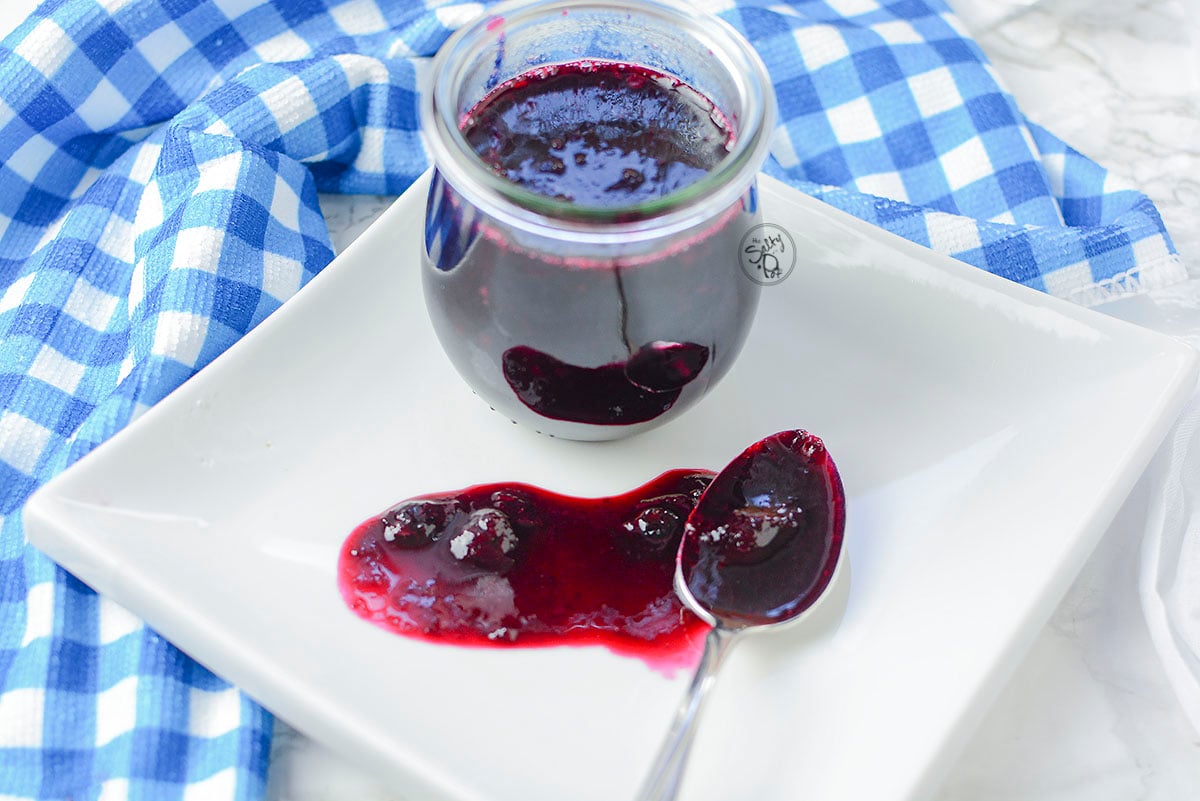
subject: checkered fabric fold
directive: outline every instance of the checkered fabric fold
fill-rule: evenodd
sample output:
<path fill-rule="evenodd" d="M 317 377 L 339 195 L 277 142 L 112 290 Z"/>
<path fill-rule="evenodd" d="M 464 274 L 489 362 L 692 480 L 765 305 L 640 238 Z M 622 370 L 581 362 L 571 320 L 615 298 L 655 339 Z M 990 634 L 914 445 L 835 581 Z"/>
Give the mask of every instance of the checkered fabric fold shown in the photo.
<path fill-rule="evenodd" d="M 0 613 L 0 799 L 255 799 L 263 794 L 271 725 L 267 713 L 24 543 L 20 509 L 31 493 L 195 373 L 299 290 L 333 255 L 318 203 L 318 192 L 399 194 L 427 167 L 416 124 L 417 76 L 449 31 L 480 13 L 480 4 L 372 0 L 51 0 L 0 44 Z M 942 0 L 737 1 L 703 4 L 740 28 L 761 51 L 776 85 L 782 115 L 768 172 L 844 210 L 931 248 L 1053 294 L 1088 302 L 1181 279 L 1184 273 L 1153 205 L 1044 130 L 1027 122 Z"/>

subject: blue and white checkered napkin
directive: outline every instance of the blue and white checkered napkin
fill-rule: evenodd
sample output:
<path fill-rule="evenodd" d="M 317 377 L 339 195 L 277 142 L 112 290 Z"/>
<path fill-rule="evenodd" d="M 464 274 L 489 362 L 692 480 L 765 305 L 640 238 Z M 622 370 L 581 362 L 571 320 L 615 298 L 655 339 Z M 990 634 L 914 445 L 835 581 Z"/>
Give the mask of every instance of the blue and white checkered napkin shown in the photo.
<path fill-rule="evenodd" d="M 400 193 L 426 166 L 416 118 L 415 76 L 452 28 L 478 14 L 480 5 L 360 0 L 53 0 L 0 44 L 0 669 L 0 797 L 51 799 L 253 799 L 263 793 L 271 724 L 265 712 L 24 544 L 20 508 L 32 491 L 155 403 L 286 301 L 333 257 L 317 192 Z M 769 172 L 847 211 L 920 243 L 1039 289 L 1086 303 L 1185 276 L 1153 205 L 1048 133 L 1026 121 L 942 0 L 736 1 L 711 5 L 759 47 L 776 83 L 782 120 Z"/>

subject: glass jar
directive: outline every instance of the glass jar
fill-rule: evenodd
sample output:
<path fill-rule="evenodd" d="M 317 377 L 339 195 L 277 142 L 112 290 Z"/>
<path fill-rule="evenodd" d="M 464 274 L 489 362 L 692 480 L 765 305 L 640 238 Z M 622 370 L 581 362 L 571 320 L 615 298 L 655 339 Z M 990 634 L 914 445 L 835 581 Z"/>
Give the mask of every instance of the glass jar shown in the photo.
<path fill-rule="evenodd" d="M 508 418 L 554 436 L 585 440 L 614 439 L 664 423 L 698 401 L 730 368 L 744 342 L 757 306 L 760 286 L 741 272 L 738 259 L 742 238 L 760 221 L 754 180 L 765 159 L 775 111 L 772 89 L 761 60 L 742 36 L 718 18 L 670 2 L 559 0 L 502 5 L 453 34 L 432 62 L 433 87 L 423 97 L 422 126 L 436 169 L 428 198 L 423 279 L 426 302 L 437 336 L 456 369 L 482 399 Z M 552 70 L 602 69 L 607 65 L 630 65 L 669 77 L 672 85 L 700 96 L 728 130 L 725 155 L 696 181 L 663 196 L 627 205 L 589 205 L 535 193 L 491 169 L 472 148 L 462 129 L 484 99 L 521 76 Z"/>

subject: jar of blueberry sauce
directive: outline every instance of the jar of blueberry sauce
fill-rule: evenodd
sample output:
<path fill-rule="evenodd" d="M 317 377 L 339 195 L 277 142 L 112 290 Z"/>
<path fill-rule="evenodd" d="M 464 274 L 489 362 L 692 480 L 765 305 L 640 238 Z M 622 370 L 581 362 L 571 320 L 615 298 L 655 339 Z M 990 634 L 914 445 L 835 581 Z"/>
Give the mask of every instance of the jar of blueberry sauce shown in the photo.
<path fill-rule="evenodd" d="M 427 205 L 422 286 L 433 326 L 449 359 L 473 390 L 497 412 L 546 434 L 580 440 L 616 439 L 664 423 L 694 404 L 728 372 L 745 341 L 761 288 L 738 267 L 740 242 L 760 220 L 754 180 L 766 157 L 774 115 L 774 96 L 762 62 L 745 39 L 718 18 L 666 2 L 559 0 L 502 5 L 453 34 L 434 59 L 421 111 L 423 132 L 436 166 Z"/>

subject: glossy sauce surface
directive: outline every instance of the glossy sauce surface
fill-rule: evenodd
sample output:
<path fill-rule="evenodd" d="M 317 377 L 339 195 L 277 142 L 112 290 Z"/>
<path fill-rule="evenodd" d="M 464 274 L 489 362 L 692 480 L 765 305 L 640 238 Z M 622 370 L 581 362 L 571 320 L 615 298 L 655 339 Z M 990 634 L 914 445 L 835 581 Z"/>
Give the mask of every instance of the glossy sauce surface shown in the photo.
<path fill-rule="evenodd" d="M 645 346 L 627 360 L 589 368 L 565 363 L 548 354 L 526 346 L 514 346 L 503 354 L 503 372 L 506 381 L 517 397 L 529 408 L 547 418 L 605 425 L 637 423 L 654 419 L 672 407 L 686 385 L 698 375 L 708 361 L 709 348 L 693 343 L 671 343 L 655 342 Z"/>
<path fill-rule="evenodd" d="M 807 610 L 826 590 L 841 553 L 845 521 L 845 498 L 840 476 L 822 440 L 805 430 L 782 431 L 750 446 L 716 476 L 688 519 L 679 561 L 687 589 L 701 606 L 720 618 L 752 625 L 768 624 L 787 620 Z"/>
<path fill-rule="evenodd" d="M 510 80 L 490 92 L 464 119 L 460 129 L 473 149 L 497 173 L 533 192 L 585 206 L 629 206 L 659 198 L 699 180 L 727 154 L 731 136 L 722 115 L 709 100 L 675 79 L 642 66 L 602 61 L 540 67 Z"/>
<path fill-rule="evenodd" d="M 402 502 L 359 525 L 344 542 L 339 559 L 339 586 L 346 603 L 360 616 L 391 631 L 425 640 L 469 646 L 502 647 L 561 645 L 600 645 L 665 669 L 691 663 L 706 626 L 682 606 L 673 589 L 675 560 L 686 519 L 712 473 L 675 469 L 622 496 L 577 499 L 523 484 L 488 484 L 453 492 L 427 495 Z"/>

